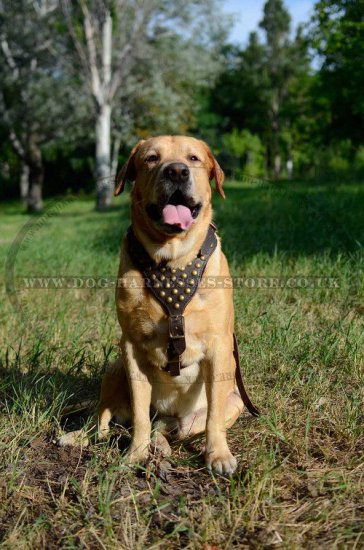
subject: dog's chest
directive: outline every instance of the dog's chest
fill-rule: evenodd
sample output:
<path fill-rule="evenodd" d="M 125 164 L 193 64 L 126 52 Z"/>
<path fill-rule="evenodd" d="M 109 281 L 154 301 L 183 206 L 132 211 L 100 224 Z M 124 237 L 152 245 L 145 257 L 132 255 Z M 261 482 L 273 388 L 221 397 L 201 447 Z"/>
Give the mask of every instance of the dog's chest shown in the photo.
<path fill-rule="evenodd" d="M 165 368 L 167 360 L 167 350 L 169 339 L 169 331 L 168 318 L 160 305 L 152 295 L 147 292 L 141 296 L 137 292 L 129 291 L 122 299 L 123 306 L 122 310 L 123 324 L 127 331 L 128 337 L 136 343 L 138 350 L 144 354 L 149 364 L 159 368 Z M 204 300 L 197 291 L 185 312 L 185 326 L 186 348 L 182 357 L 182 365 L 187 366 L 200 362 L 204 355 L 205 347 L 204 338 L 203 304 Z"/>

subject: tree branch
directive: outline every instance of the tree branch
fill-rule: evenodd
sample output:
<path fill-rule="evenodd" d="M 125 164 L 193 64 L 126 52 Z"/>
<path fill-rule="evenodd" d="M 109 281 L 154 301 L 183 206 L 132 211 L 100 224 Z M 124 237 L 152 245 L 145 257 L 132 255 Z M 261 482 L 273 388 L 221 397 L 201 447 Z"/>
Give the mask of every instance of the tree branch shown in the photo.
<path fill-rule="evenodd" d="M 110 12 L 106 9 L 105 18 L 102 27 L 102 69 L 103 87 L 104 97 L 109 90 L 109 87 L 111 79 L 111 72 L 112 50 L 112 20 Z"/>
<path fill-rule="evenodd" d="M 143 4 L 135 14 L 135 18 L 133 24 L 130 34 L 130 38 L 121 50 L 118 56 L 117 68 L 115 69 L 110 85 L 108 93 L 108 98 L 109 102 L 111 102 L 119 88 L 121 84 L 124 74 L 125 74 L 124 67 L 125 60 L 130 52 L 133 48 L 133 39 L 135 36 L 137 40 L 140 40 L 139 32 L 146 18 L 147 11 Z"/>
<path fill-rule="evenodd" d="M 17 80 L 19 77 L 19 70 L 17 66 L 13 56 L 10 49 L 9 44 L 5 36 L 3 34 L 1 37 L 1 47 L 8 65 L 12 72 L 12 74 L 13 78 Z"/>
<path fill-rule="evenodd" d="M 19 157 L 24 161 L 26 160 L 26 154 L 24 149 L 14 130 L 12 128 L 9 133 L 9 135 L 10 141 L 13 147 L 13 148 Z"/>
<path fill-rule="evenodd" d="M 78 38 L 72 22 L 72 18 L 70 13 L 71 9 L 70 5 L 69 0 L 61 0 L 61 4 L 62 10 L 64 14 L 67 27 L 73 43 L 81 63 L 84 73 L 87 84 L 92 93 L 92 85 L 90 75 L 90 70 L 87 55 L 81 42 Z"/>
<path fill-rule="evenodd" d="M 99 106 L 101 106 L 103 102 L 103 96 L 100 79 L 99 72 L 97 65 L 97 57 L 95 41 L 95 34 L 91 16 L 86 4 L 83 0 L 80 0 L 80 5 L 84 18 L 84 28 L 88 57 L 88 61 L 91 78 L 92 92 Z"/>

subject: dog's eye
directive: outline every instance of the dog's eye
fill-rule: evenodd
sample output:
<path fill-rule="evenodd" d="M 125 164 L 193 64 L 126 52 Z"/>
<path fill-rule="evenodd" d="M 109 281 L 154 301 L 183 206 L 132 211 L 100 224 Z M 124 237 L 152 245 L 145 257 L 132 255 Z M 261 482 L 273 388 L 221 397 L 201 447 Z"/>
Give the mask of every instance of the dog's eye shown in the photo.
<path fill-rule="evenodd" d="M 149 163 L 150 162 L 157 162 L 159 160 L 159 156 L 155 154 L 153 154 L 146 157 L 145 161 Z"/>
<path fill-rule="evenodd" d="M 199 158 L 197 156 L 193 155 L 192 154 L 189 158 L 189 160 L 194 161 L 199 161 Z"/>

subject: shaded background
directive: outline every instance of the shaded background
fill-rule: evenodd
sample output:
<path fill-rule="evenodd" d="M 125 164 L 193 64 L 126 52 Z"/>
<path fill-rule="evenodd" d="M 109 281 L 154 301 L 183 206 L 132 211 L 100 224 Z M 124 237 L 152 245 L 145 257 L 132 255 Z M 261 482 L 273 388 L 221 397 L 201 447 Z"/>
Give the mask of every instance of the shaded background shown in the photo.
<path fill-rule="evenodd" d="M 28 211 L 42 210 L 42 197 L 68 193 L 96 192 L 96 206 L 100 211 L 109 208 L 114 174 L 138 139 L 165 133 L 189 134 L 207 140 L 229 176 L 239 180 L 246 174 L 273 179 L 299 178 L 341 182 L 364 177 L 363 118 L 364 4 L 353 0 L 306 2 L 271 0 L 265 2 L 194 0 L 186 1 L 151 0 L 147 2 L 66 0 L 37 2 L 30 0 L 4 1 L 0 2 L 0 115 L 0 199 L 20 197 Z"/>

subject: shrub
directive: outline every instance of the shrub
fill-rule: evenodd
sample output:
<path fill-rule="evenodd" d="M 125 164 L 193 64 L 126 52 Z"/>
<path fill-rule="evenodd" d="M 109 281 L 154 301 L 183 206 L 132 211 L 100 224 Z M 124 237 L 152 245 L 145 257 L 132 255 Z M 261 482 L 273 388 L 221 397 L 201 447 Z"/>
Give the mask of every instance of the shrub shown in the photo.
<path fill-rule="evenodd" d="M 241 178 L 245 175 L 263 176 L 265 172 L 264 167 L 264 163 L 265 151 L 262 143 L 258 136 L 251 133 L 246 129 L 240 131 L 235 128 L 232 132 L 224 134 L 221 139 L 220 156 L 227 174 L 237 179 Z"/>

